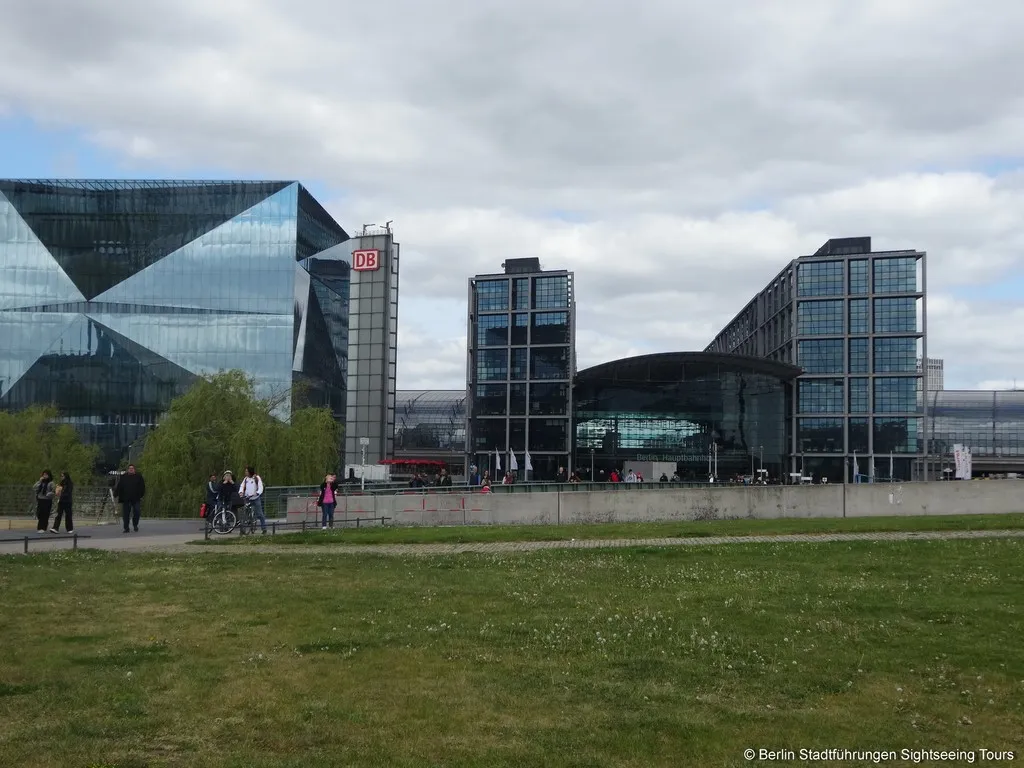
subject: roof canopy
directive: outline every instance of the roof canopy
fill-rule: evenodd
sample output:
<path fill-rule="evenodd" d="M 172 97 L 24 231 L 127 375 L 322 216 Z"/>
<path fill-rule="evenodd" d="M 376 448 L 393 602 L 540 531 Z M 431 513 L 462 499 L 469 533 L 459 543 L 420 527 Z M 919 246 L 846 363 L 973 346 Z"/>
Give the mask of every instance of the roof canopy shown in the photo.
<path fill-rule="evenodd" d="M 723 371 L 766 375 L 784 381 L 796 378 L 801 372 L 801 368 L 786 363 L 760 358 L 738 355 L 707 352 L 672 352 L 637 356 L 608 362 L 577 372 L 577 382 L 583 382 L 596 379 L 657 382 L 672 382 L 701 377 Z"/>

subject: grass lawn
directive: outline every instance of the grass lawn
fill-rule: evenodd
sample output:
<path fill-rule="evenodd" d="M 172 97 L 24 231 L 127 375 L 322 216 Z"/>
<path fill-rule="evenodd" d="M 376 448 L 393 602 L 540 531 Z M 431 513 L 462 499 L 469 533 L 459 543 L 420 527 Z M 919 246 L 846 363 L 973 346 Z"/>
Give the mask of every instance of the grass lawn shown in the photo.
<path fill-rule="evenodd" d="M 1024 752 L 1023 540 L 747 544 L 678 549 L 550 550 L 539 553 L 426 557 L 271 553 L 136 555 L 84 551 L 0 558 L 0 766 L 505 766 L 740 766 L 744 748 L 989 749 Z"/>
<path fill-rule="evenodd" d="M 284 529 L 289 534 L 270 537 L 244 538 L 211 536 L 209 544 L 259 545 L 360 544 L 467 543 L 509 541 L 555 541 L 577 539 L 635 539 L 644 538 L 805 534 L 851 532 L 886 532 L 1024 529 L 1024 514 L 990 515 L 786 519 L 747 519 L 683 522 L 641 522 L 568 525 L 486 525 L 470 526 L 338 528 L 325 532 L 317 526 L 305 532 Z"/>

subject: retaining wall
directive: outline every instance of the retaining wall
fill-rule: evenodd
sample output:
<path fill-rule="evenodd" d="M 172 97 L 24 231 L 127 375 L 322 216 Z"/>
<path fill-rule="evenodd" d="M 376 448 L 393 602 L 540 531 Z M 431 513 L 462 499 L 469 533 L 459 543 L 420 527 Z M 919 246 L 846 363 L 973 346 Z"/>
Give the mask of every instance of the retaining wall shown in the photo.
<path fill-rule="evenodd" d="M 807 518 L 974 514 L 999 514 L 1024 512 L 1024 484 L 1011 480 L 856 485 L 712 487 L 680 489 L 643 489 L 525 493 L 433 492 L 339 497 L 335 520 L 386 516 L 392 525 L 421 526 L 481 524 L 561 524 L 642 521 L 682 521 L 751 518 Z M 320 520 L 314 497 L 295 497 L 288 499 L 288 521 Z"/>

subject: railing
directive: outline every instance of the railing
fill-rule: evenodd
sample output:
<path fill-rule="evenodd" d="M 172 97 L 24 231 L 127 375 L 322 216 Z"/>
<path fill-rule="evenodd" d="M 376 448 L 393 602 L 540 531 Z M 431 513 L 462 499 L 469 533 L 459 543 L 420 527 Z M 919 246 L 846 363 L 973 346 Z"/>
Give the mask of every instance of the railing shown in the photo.
<path fill-rule="evenodd" d="M 4 543 L 23 542 L 23 553 L 29 554 L 29 546 L 31 542 L 52 541 L 71 540 L 73 544 L 72 549 L 77 551 L 78 547 L 78 540 L 92 538 L 89 536 L 75 533 L 67 535 L 29 536 L 6 538 L 0 538 L 0 543 Z"/>
<path fill-rule="evenodd" d="M 91 518 L 120 514 L 120 507 L 113 502 L 109 489 L 106 485 L 100 486 L 80 486 L 76 484 L 73 491 L 74 501 L 74 513 L 76 517 Z M 10 485 L 0 486 L 0 516 L 9 517 L 35 517 L 36 501 L 31 482 L 23 485 Z M 53 511 L 57 511 L 55 502 Z"/>
<path fill-rule="evenodd" d="M 272 535 L 276 535 L 279 529 L 289 529 L 293 528 L 301 532 L 309 530 L 317 530 L 321 528 L 321 524 L 314 521 L 303 520 L 295 522 L 268 521 L 268 529 Z M 385 526 L 392 518 L 388 516 L 375 516 L 373 517 L 360 517 L 348 519 L 336 519 L 333 524 L 341 527 L 354 524 L 354 528 L 360 528 L 363 522 L 377 522 Z M 210 526 L 204 526 L 204 532 L 206 541 L 215 540 L 222 535 L 211 536 L 214 532 Z"/>

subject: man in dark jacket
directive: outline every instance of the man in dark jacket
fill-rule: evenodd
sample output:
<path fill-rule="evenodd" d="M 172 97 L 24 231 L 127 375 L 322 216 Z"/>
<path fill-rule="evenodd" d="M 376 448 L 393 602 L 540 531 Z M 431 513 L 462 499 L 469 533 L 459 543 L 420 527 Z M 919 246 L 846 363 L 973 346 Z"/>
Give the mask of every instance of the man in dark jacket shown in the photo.
<path fill-rule="evenodd" d="M 120 476 L 114 488 L 114 496 L 122 504 L 123 533 L 129 533 L 129 522 L 133 524 L 134 531 L 138 533 L 141 510 L 141 501 L 145 494 L 145 482 L 143 477 L 136 469 L 135 465 L 129 465 L 126 473 Z"/>

